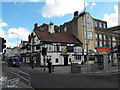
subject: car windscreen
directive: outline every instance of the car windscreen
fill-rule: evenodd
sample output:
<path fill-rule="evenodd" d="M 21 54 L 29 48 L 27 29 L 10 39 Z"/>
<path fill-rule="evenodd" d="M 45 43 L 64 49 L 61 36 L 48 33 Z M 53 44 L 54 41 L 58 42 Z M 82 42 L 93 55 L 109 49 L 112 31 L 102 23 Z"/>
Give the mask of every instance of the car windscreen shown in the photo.
<path fill-rule="evenodd" d="M 16 61 L 19 62 L 19 59 L 15 59 L 12 61 Z"/>

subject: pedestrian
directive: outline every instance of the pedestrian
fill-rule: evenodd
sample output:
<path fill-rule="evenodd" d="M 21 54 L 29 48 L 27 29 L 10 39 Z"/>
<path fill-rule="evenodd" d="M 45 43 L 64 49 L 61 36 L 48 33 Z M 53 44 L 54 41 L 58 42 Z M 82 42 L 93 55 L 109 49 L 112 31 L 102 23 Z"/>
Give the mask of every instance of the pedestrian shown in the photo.
<path fill-rule="evenodd" d="M 51 73 L 51 69 L 52 65 L 51 61 L 48 61 L 48 72 Z"/>
<path fill-rule="evenodd" d="M 52 72 L 54 72 L 54 66 L 52 64 Z"/>

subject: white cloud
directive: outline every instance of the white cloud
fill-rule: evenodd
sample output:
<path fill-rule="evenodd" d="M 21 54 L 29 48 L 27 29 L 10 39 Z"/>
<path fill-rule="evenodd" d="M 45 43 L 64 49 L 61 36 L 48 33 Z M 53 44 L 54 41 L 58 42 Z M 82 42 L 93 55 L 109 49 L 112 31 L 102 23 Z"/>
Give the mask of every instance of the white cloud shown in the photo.
<path fill-rule="evenodd" d="M 90 8 L 93 9 L 93 6 L 96 6 L 96 3 L 92 3 Z"/>
<path fill-rule="evenodd" d="M 0 37 L 5 38 L 6 38 L 6 34 L 5 34 L 4 30 L 0 29 Z"/>
<path fill-rule="evenodd" d="M 14 38 L 18 38 L 24 40 L 28 40 L 28 36 L 30 33 L 26 28 L 20 27 L 18 28 L 12 28 L 8 29 L 8 38 L 12 38 L 10 39 Z M 13 35 L 12 33 L 13 31 Z"/>
<path fill-rule="evenodd" d="M 104 16 L 103 20 L 107 21 L 108 27 L 111 27 L 119 25 L 118 24 L 118 5 L 115 5 L 114 8 L 115 11 L 113 11 L 115 12 L 110 14 L 106 13 L 105 12 Z"/>
<path fill-rule="evenodd" d="M 6 42 L 6 46 L 9 47 L 13 47 L 18 45 L 19 43 L 20 45 L 21 40 L 28 40 L 28 36 L 30 33 L 28 29 L 21 27 L 17 28 L 9 28 L 7 32 L 6 32 L 2 29 L 0 29 L 0 37 L 5 38 Z M 17 40 L 14 42 L 9 42 L 12 40 L 15 39 Z M 12 34 L 13 31 L 14 34 Z M 18 38 L 18 43 L 17 41 Z M 15 35 L 15 33 L 16 33 L 16 34 Z"/>
<path fill-rule="evenodd" d="M 45 1 L 45 5 L 42 9 L 41 12 L 43 17 L 52 18 L 50 17 L 56 16 L 60 16 L 58 17 L 63 16 L 66 14 L 72 14 L 76 11 L 82 11 L 84 8 L 84 0 L 73 0 L 75 1 L 71 0 L 47 0 Z M 87 2 L 86 5 L 88 5 Z"/>
<path fill-rule="evenodd" d="M 3 27 L 9 26 L 8 25 L 8 24 L 4 22 L 0 22 L 0 28 Z"/>

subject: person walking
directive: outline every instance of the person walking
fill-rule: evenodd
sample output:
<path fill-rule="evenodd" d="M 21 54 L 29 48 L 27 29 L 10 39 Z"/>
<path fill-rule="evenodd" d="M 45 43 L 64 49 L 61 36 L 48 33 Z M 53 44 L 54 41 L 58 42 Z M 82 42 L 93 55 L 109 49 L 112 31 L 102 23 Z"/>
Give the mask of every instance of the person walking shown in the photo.
<path fill-rule="evenodd" d="M 48 61 L 48 72 L 51 73 L 51 69 L 52 65 L 51 61 Z"/>

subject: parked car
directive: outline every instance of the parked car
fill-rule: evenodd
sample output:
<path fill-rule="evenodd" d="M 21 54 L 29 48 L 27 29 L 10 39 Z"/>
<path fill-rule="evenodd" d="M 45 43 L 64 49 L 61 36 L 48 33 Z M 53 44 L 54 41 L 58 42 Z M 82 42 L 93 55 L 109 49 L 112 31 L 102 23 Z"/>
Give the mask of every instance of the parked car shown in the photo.
<path fill-rule="evenodd" d="M 18 66 L 19 67 L 20 66 L 20 62 L 19 59 L 9 59 L 8 61 L 8 65 L 11 66 Z"/>

